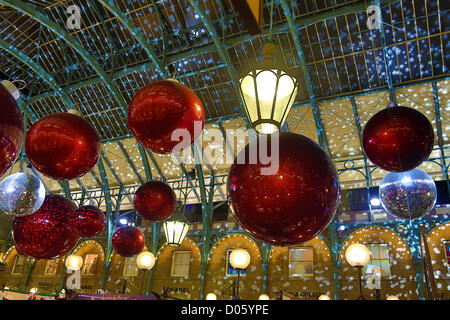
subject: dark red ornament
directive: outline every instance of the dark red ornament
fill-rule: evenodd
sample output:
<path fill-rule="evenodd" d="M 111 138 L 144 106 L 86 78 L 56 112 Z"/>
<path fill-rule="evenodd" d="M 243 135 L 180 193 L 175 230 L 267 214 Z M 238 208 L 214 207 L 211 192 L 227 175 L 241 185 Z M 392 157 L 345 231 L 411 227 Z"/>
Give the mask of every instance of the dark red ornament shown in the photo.
<path fill-rule="evenodd" d="M 101 233 L 104 229 L 106 225 L 107 221 L 105 214 L 98 208 L 94 206 L 89 205 L 87 206 L 83 206 L 77 209 L 74 214 L 73 227 L 76 232 L 82 237 L 92 237 L 97 235 Z"/>
<path fill-rule="evenodd" d="M 134 198 L 134 207 L 139 216 L 150 221 L 162 221 L 170 217 L 176 208 L 176 197 L 175 193 L 170 186 L 163 182 L 155 181 L 154 181 L 143 184 L 136 192 Z"/>
<path fill-rule="evenodd" d="M 2 176 L 12 165 L 20 153 L 24 137 L 24 119 L 19 107 L 15 99 L 5 87 L 0 83 L 0 176 Z"/>
<path fill-rule="evenodd" d="M 23 217 L 14 217 L 12 227 L 16 250 L 21 254 L 29 256 L 38 259 L 55 259 L 66 254 L 75 247 L 80 237 L 72 228 L 73 218 L 73 214 L 77 208 L 75 203 L 61 196 L 53 194 L 47 194 L 44 202 L 40 209 L 33 214 Z"/>
<path fill-rule="evenodd" d="M 165 80 L 152 83 L 140 89 L 131 101 L 128 111 L 128 124 L 131 132 L 138 142 L 148 149 L 160 154 L 165 154 L 181 150 L 190 146 L 201 133 L 204 127 L 205 115 L 201 101 L 193 91 L 175 80 Z M 191 136 L 183 138 L 176 133 L 172 141 L 172 134 L 177 129 L 183 129 Z M 177 150 L 172 150 L 178 145 Z"/>
<path fill-rule="evenodd" d="M 434 134 L 432 125 L 425 115 L 411 108 L 398 106 L 399 107 L 389 107 L 380 111 L 371 118 L 367 123 L 363 131 L 363 148 L 366 155 L 374 164 L 385 170 L 393 172 L 402 172 L 411 170 L 415 168 L 428 158 L 433 148 L 434 142 Z"/>
<path fill-rule="evenodd" d="M 277 168 L 274 164 L 278 160 L 278 169 L 275 174 L 267 175 L 268 172 L 262 172 L 260 168 L 268 168 L 271 164 L 262 164 L 259 155 L 255 164 L 248 164 L 251 150 L 257 150 L 260 144 L 261 136 L 249 143 L 239 154 L 230 170 L 227 183 L 228 197 L 236 218 L 244 229 L 256 238 L 274 245 L 293 245 L 310 240 L 326 228 L 331 221 L 337 211 L 340 195 L 338 175 L 331 159 L 315 142 L 304 136 L 291 133 L 280 133 L 279 138 L 279 153 L 275 148 L 271 148 L 272 139 L 276 139 L 278 135 L 268 136 L 267 149 L 270 150 L 266 154 L 272 155 L 272 168 Z M 239 159 L 243 159 L 245 153 L 246 164 L 240 164 Z"/>
<path fill-rule="evenodd" d="M 123 226 L 125 227 L 118 228 L 114 234 L 112 240 L 112 244 L 113 248 L 120 256 L 125 257 L 130 257 L 135 255 L 141 252 L 145 245 L 145 238 L 141 231 L 135 227 L 131 226 Z"/>
<path fill-rule="evenodd" d="M 68 180 L 75 179 L 82 176 L 91 170 L 97 163 L 100 153 L 100 139 L 98 134 L 94 127 L 87 121 L 80 116 L 68 113 L 55 113 L 39 120 L 31 126 L 26 136 L 25 147 L 26 154 L 32 165 L 41 173 L 51 178 L 58 180 Z"/>

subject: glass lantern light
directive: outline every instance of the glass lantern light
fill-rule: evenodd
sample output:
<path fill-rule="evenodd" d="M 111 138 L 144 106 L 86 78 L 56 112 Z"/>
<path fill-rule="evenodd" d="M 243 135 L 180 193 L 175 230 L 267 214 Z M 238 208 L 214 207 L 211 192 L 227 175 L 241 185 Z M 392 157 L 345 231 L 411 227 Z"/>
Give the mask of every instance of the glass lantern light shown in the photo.
<path fill-rule="evenodd" d="M 68 270 L 77 271 L 81 269 L 83 262 L 83 261 L 82 257 L 78 255 L 73 254 L 69 256 L 68 256 L 65 261 L 65 265 Z"/>
<path fill-rule="evenodd" d="M 284 64 L 279 61 L 275 61 L 276 47 L 273 42 L 269 42 L 264 45 L 263 50 L 264 60 L 251 65 L 249 70 L 240 76 L 239 81 L 239 89 L 247 115 L 253 127 L 258 133 L 271 134 L 277 132 L 285 121 L 297 95 L 298 87 L 298 80 L 294 77 L 292 72 Z"/>
<path fill-rule="evenodd" d="M 181 201 L 179 201 L 176 209 L 172 216 L 163 223 L 163 227 L 166 239 L 168 245 L 175 246 L 180 246 L 184 239 L 189 229 L 189 224 L 184 215 L 182 209 L 183 206 Z"/>

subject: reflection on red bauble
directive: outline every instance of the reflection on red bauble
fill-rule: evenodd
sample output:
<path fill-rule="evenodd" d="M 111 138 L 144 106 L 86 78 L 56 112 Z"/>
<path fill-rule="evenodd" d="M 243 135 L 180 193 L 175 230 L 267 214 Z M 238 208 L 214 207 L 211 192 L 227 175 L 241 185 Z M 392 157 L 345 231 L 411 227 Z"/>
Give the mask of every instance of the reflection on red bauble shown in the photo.
<path fill-rule="evenodd" d="M 75 203 L 61 196 L 53 194 L 47 194 L 44 203 L 38 211 L 30 215 L 23 217 L 14 217 L 12 227 L 16 250 L 20 253 L 38 259 L 54 259 L 62 256 L 66 254 L 75 247 L 79 239 L 79 235 L 72 229 L 73 215 L 77 208 Z"/>
<path fill-rule="evenodd" d="M 261 136 L 251 142 L 240 152 L 230 170 L 227 185 L 228 197 L 236 218 L 244 229 L 256 238 L 273 245 L 293 245 L 310 240 L 326 228 L 336 213 L 340 196 L 340 190 L 337 172 L 330 158 L 315 142 L 304 136 L 291 133 L 280 133 L 279 138 L 279 152 L 271 146 L 279 134 L 268 136 L 267 149 L 270 150 L 266 154 L 272 155 L 272 172 L 262 172 L 261 168 L 271 167 L 258 157 L 256 164 L 248 160 L 251 150 L 259 150 L 256 144 L 260 144 Z M 242 164 L 244 158 L 242 153 L 245 154 L 246 163 Z M 276 165 L 278 161 L 278 171 Z"/>
<path fill-rule="evenodd" d="M 88 121 L 77 115 L 68 113 L 55 113 L 41 119 L 32 125 L 27 134 L 25 144 L 25 148 L 26 154 L 32 165 L 41 173 L 53 179 L 60 180 L 68 180 L 75 179 L 82 176 L 91 170 L 97 163 L 100 153 L 100 139 L 96 130 Z"/>
<path fill-rule="evenodd" d="M 163 182 L 157 181 L 153 181 L 143 184 L 136 192 L 134 198 L 134 207 L 139 216 L 150 221 L 161 221 L 170 217 L 176 208 L 176 196 L 172 188 Z"/>
<path fill-rule="evenodd" d="M 128 111 L 128 124 L 131 132 L 138 142 L 148 149 L 161 154 L 171 153 L 189 147 L 200 134 L 204 127 L 205 115 L 202 103 L 194 92 L 174 79 L 154 82 L 140 89 L 131 101 Z M 183 132 L 174 132 L 177 129 L 183 129 Z M 172 150 L 176 145 L 178 150 Z M 172 140 L 172 132 L 175 135 Z M 184 132 L 185 138 L 181 138 Z"/>
<path fill-rule="evenodd" d="M 107 222 L 105 214 L 98 208 L 94 206 L 89 205 L 87 206 L 83 206 L 76 210 L 74 214 L 73 227 L 76 232 L 82 237 L 91 237 L 95 236 L 99 234 L 103 231 L 105 227 Z"/>
<path fill-rule="evenodd" d="M 411 170 L 420 165 L 423 161 L 427 159 L 433 149 L 434 141 L 434 135 L 433 128 L 429 120 L 421 113 L 411 108 L 398 106 L 400 107 L 389 107 L 375 114 L 367 123 L 363 132 L 363 148 L 366 155 L 374 164 L 385 170 L 393 172 L 402 172 Z"/>
<path fill-rule="evenodd" d="M 141 252 L 145 245 L 145 238 L 141 231 L 135 227 L 131 226 L 126 226 L 117 229 L 112 238 L 112 245 L 117 254 L 123 257 L 130 257 L 135 255 Z"/>
<path fill-rule="evenodd" d="M 0 176 L 2 176 L 12 165 L 20 153 L 24 137 L 24 119 L 19 107 L 15 99 L 4 86 L 0 83 Z"/>

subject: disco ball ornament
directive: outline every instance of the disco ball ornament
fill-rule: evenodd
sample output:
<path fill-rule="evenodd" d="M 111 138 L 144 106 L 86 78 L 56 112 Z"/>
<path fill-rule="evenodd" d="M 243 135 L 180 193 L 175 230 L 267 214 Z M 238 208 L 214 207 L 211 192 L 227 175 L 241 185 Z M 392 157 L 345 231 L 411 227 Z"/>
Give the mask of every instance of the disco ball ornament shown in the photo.
<path fill-rule="evenodd" d="M 423 170 L 417 168 L 410 171 L 399 173 L 388 173 L 381 181 L 379 188 L 379 195 L 380 201 L 384 209 L 393 216 L 403 219 L 416 219 L 424 216 L 432 210 L 436 202 L 437 196 L 436 186 L 432 178 Z"/>
<path fill-rule="evenodd" d="M 30 256 L 36 259 L 55 259 L 65 255 L 75 247 L 80 238 L 78 234 L 72 229 L 73 215 L 77 207 L 73 202 L 61 196 L 54 194 L 47 194 L 43 204 L 39 210 L 33 214 L 23 217 L 14 217 L 12 227 L 16 250 L 23 255 Z"/>
<path fill-rule="evenodd" d="M 69 113 L 55 113 L 41 119 L 32 125 L 27 134 L 25 144 L 26 155 L 33 166 L 40 172 L 48 177 L 57 180 L 69 180 L 78 178 L 89 172 L 96 164 L 99 158 L 101 145 L 99 136 L 96 130 L 88 121 L 77 115 Z"/>
<path fill-rule="evenodd" d="M 76 232 L 82 237 L 92 237 L 100 234 L 105 228 L 107 221 L 105 214 L 98 208 L 91 205 L 86 205 L 88 206 L 83 206 L 77 209 L 74 214 L 73 227 Z"/>
<path fill-rule="evenodd" d="M 145 238 L 141 231 L 135 227 L 131 226 L 125 226 L 117 229 L 112 238 L 112 245 L 117 254 L 123 257 L 130 257 L 135 255 L 141 252 L 145 245 Z"/>
<path fill-rule="evenodd" d="M 170 186 L 163 182 L 157 181 L 154 181 L 143 184 L 136 192 L 134 198 L 134 207 L 139 216 L 150 221 L 163 221 L 170 217 L 176 208 L 177 201 L 175 193 Z"/>
<path fill-rule="evenodd" d="M 0 210 L 8 214 L 16 217 L 27 216 L 37 211 L 44 202 L 46 193 L 45 188 L 41 180 L 32 174 L 22 173 L 16 173 L 7 177 L 2 181 L 0 183 Z"/>
<path fill-rule="evenodd" d="M 0 176 L 4 175 L 6 171 L 10 168 L 20 153 L 20 152 L 24 138 L 24 119 L 19 107 L 13 95 L 0 83 Z"/>
<path fill-rule="evenodd" d="M 145 148 L 160 154 L 165 154 L 181 150 L 190 146 L 201 133 L 203 129 L 205 120 L 205 115 L 202 103 L 194 92 L 174 79 L 170 79 L 151 83 L 139 90 L 130 103 L 128 111 L 128 124 L 131 132 L 138 142 L 142 144 Z M 173 150 L 176 145 L 178 150 Z"/>
<path fill-rule="evenodd" d="M 259 156 L 255 164 L 248 163 L 251 150 L 258 150 L 258 144 L 261 148 L 261 136 L 249 143 L 238 155 L 230 170 L 227 185 L 228 198 L 236 218 L 244 229 L 256 238 L 273 245 L 293 245 L 310 240 L 327 227 L 336 213 L 340 197 L 340 191 L 337 172 L 329 156 L 315 142 L 304 136 L 291 133 L 280 133 L 279 138 L 279 151 L 271 146 L 272 140 L 277 138 L 278 134 L 268 136 L 268 152 L 263 154 L 272 154 L 272 167 L 276 168 L 276 164 L 278 158 L 278 170 L 269 174 L 260 170 L 271 165 L 261 163 Z M 243 164 L 239 159 L 244 159 L 244 155 L 247 163 Z"/>
<path fill-rule="evenodd" d="M 419 165 L 428 158 L 433 148 L 434 142 L 434 135 L 433 128 L 429 120 L 421 113 L 411 108 L 405 107 L 397 106 L 384 109 L 373 116 L 367 123 L 363 131 L 363 149 L 368 158 L 376 165 L 385 170 L 392 172 L 403 172 L 411 170 Z"/>

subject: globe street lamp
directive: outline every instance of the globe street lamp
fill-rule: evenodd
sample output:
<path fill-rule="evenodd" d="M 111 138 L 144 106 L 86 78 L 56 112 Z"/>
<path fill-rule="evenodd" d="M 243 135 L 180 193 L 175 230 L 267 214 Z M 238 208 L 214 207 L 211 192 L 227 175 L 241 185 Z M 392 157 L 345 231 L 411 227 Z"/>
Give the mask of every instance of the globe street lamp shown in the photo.
<path fill-rule="evenodd" d="M 239 287 L 240 275 L 241 271 L 247 268 L 250 262 L 250 255 L 248 251 L 244 249 L 236 249 L 231 252 L 230 257 L 230 263 L 233 268 L 237 270 L 238 274 L 236 292 L 234 298 L 233 296 L 233 300 L 240 300 L 239 293 Z"/>
<path fill-rule="evenodd" d="M 270 297 L 266 294 L 262 294 L 260 295 L 258 300 L 270 300 Z"/>
<path fill-rule="evenodd" d="M 354 267 L 358 269 L 359 282 L 360 292 L 360 297 L 356 300 L 360 299 L 365 300 L 365 299 L 362 293 L 362 285 L 361 281 L 362 275 L 362 270 L 368 263 L 370 259 L 370 253 L 369 249 L 365 246 L 359 243 L 354 243 L 349 245 L 345 252 L 345 256 L 348 263 Z"/>
<path fill-rule="evenodd" d="M 323 295 L 319 296 L 318 300 L 331 300 L 331 298 L 327 295 Z"/>
<path fill-rule="evenodd" d="M 68 256 L 65 261 L 65 265 L 68 270 L 77 271 L 81 269 L 83 262 L 83 260 L 81 256 L 75 254 L 71 254 L 73 255 Z"/>
<path fill-rule="evenodd" d="M 155 255 L 154 257 L 153 253 L 146 251 L 142 251 L 137 257 L 136 262 L 139 269 L 143 270 L 142 282 L 141 289 L 141 296 L 143 290 L 145 275 L 146 271 L 150 270 L 154 267 L 156 260 Z"/>
<path fill-rule="evenodd" d="M 217 295 L 213 293 L 208 293 L 206 297 L 206 300 L 217 300 Z"/>

